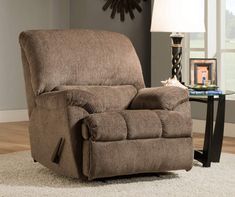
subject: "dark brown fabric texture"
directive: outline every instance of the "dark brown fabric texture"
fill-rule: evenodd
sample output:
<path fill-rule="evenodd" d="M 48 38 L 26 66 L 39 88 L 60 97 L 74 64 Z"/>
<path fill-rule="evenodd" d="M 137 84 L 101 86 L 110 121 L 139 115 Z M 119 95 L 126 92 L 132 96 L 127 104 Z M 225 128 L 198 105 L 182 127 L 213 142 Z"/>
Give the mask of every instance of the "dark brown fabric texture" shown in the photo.
<path fill-rule="evenodd" d="M 94 142 L 84 141 L 83 146 L 83 173 L 91 180 L 98 178 L 142 173 L 165 172 L 163 171 L 184 169 L 189 170 L 192 168 L 193 155 L 192 138 L 184 138 L 170 139 L 159 138 L 155 139 L 127 140 L 122 141 L 110 142 Z"/>
<path fill-rule="evenodd" d="M 156 88 L 148 88 L 140 89 L 137 95 L 134 99 L 131 105 L 131 109 L 163 109 L 172 110 L 180 104 L 189 100 L 189 98 L 188 91 L 181 88 L 175 87 L 158 87 Z"/>
<path fill-rule="evenodd" d="M 88 30 L 72 30 L 35 30 L 23 32 L 21 33 L 19 38 L 21 46 L 25 54 L 29 64 L 32 85 L 35 95 L 49 91 L 60 85 L 133 85 L 138 89 L 144 87 L 144 83 L 142 73 L 140 62 L 133 46 L 129 39 L 125 36 L 118 33 L 102 31 Z"/>
<path fill-rule="evenodd" d="M 162 127 L 162 137 L 171 138 L 187 137 L 191 137 L 192 133 L 192 121 L 191 117 L 188 116 L 183 113 L 174 111 L 160 110 L 155 110 L 155 113 L 157 113 L 161 121 Z"/>

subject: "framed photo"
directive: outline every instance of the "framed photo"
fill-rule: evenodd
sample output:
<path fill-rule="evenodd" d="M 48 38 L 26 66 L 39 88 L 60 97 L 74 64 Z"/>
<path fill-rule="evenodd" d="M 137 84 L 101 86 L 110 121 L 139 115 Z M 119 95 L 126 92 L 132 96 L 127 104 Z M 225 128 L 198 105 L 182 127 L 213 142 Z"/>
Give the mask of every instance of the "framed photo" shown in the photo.
<path fill-rule="evenodd" d="M 211 59 L 203 58 L 205 59 L 195 58 L 191 58 L 190 61 L 190 84 L 191 86 L 198 85 L 217 85 L 217 61 L 215 58 Z"/>

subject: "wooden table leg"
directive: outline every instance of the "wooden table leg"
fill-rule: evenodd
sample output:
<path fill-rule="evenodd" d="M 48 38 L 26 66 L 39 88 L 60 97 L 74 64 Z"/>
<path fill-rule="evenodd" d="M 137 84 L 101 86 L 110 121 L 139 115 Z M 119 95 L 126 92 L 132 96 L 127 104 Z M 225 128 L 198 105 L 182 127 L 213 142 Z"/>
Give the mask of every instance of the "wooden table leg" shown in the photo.
<path fill-rule="evenodd" d="M 224 130 L 225 112 L 225 106 L 226 100 L 225 95 L 220 95 L 219 97 L 217 113 L 216 117 L 216 121 L 215 125 L 213 138 L 212 145 L 212 162 L 218 162 L 220 161 L 220 157 L 222 149 L 223 138 L 224 134 Z"/>
<path fill-rule="evenodd" d="M 214 107 L 214 96 L 208 96 L 207 107 L 207 112 L 206 125 L 205 136 L 203 150 L 203 155 L 204 159 L 203 163 L 203 167 L 210 167 L 211 163 L 212 144 L 213 132 L 213 125 Z"/>

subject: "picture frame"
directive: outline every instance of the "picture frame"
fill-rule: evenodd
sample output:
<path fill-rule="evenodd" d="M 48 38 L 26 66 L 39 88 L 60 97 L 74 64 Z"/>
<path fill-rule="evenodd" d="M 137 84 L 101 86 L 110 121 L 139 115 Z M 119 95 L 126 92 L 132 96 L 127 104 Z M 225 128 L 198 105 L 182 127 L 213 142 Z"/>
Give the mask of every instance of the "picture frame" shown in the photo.
<path fill-rule="evenodd" d="M 209 85 L 213 85 L 217 86 L 217 59 L 215 58 L 190 58 L 190 71 L 189 75 L 190 77 L 189 82 L 191 86 L 200 85 L 204 85 L 208 86 Z"/>

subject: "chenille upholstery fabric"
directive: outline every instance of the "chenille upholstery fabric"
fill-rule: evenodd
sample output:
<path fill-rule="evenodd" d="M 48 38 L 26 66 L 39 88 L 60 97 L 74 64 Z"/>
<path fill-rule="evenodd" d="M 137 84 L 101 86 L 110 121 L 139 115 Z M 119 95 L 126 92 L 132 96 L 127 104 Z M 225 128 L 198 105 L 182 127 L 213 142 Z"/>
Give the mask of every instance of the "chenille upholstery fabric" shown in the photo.
<path fill-rule="evenodd" d="M 129 39 L 125 36 L 114 32 L 76 29 L 72 30 L 37 30 L 22 32 L 19 38 L 21 49 L 29 116 L 29 130 L 32 158 L 57 173 L 66 176 L 77 178 L 93 179 L 142 173 L 147 173 L 181 169 L 190 170 L 192 166 L 193 150 L 191 133 L 192 128 L 190 104 L 187 91 L 175 87 L 145 88 L 140 62 L 134 48 Z M 60 139 L 64 139 L 64 145 L 61 149 L 61 154 L 58 164 L 51 159 Z"/>
<path fill-rule="evenodd" d="M 109 111 L 122 110 L 127 108 L 137 93 L 137 89 L 134 86 L 130 85 L 123 85 L 121 86 L 60 86 L 55 88 L 55 90 L 62 91 L 66 91 L 67 93 L 67 98 L 76 105 L 84 107 L 85 109 L 91 113 Z"/>
<path fill-rule="evenodd" d="M 134 109 L 161 109 L 172 110 L 180 104 L 181 104 L 189 100 L 188 93 L 188 91 L 181 88 L 169 86 L 167 87 L 148 88 L 140 89 L 137 95 L 132 102 L 131 108 Z"/>
<path fill-rule="evenodd" d="M 183 113 L 174 111 L 158 110 L 126 110 L 118 112 L 108 112 L 92 114 L 85 118 L 83 123 L 87 126 L 83 128 L 82 134 L 84 139 L 88 140 L 90 138 L 94 141 L 115 141 L 120 140 L 141 139 L 160 138 L 158 137 L 170 138 L 191 137 L 192 123 L 192 119 Z"/>
<path fill-rule="evenodd" d="M 85 30 L 37 30 L 33 31 L 28 31 L 20 33 L 20 43 L 28 60 L 31 77 L 32 86 L 33 90 L 36 95 L 49 91 L 60 85 L 133 85 L 138 89 L 144 87 L 144 83 L 142 73 L 140 62 L 130 41 L 126 36 L 117 33 L 101 31 Z"/>
<path fill-rule="evenodd" d="M 192 166 L 192 162 L 193 154 L 191 133 L 192 129 L 192 121 L 190 117 L 181 112 L 162 110 L 123 110 L 125 111 L 113 112 L 108 112 L 92 114 L 86 117 L 83 122 L 82 131 L 82 135 L 84 140 L 83 147 L 83 172 L 90 180 L 98 178 L 116 176 L 130 174 L 165 171 L 165 170 L 184 169 L 189 170 Z M 149 161 L 151 165 L 147 165 Z"/>
<path fill-rule="evenodd" d="M 84 139 L 88 140 L 90 136 L 93 141 L 113 141 L 131 139 L 142 139 L 157 138 L 161 136 L 162 132 L 162 127 L 159 116 L 153 111 L 147 110 L 126 110 L 118 112 L 108 112 L 89 115 L 85 120 L 84 123 L 89 129 L 84 128 L 83 135 Z"/>
<path fill-rule="evenodd" d="M 65 105 L 58 108 L 50 108 L 38 106 L 34 109 L 31 115 L 29 125 L 30 142 L 31 148 L 31 152 L 33 159 L 39 162 L 45 166 L 51 169 L 57 173 L 63 175 L 76 178 L 84 178 L 82 172 L 82 139 L 80 129 L 81 131 L 81 120 L 89 115 L 84 109 L 74 106 L 67 106 Z M 58 142 L 61 137 L 65 139 L 65 142 L 59 165 L 52 162 L 51 159 L 53 153 Z"/>
<path fill-rule="evenodd" d="M 21 47 L 21 56 L 23 67 L 25 82 L 27 103 L 28 107 L 28 113 L 30 118 L 31 114 L 31 113 L 34 107 L 36 106 L 35 101 L 35 97 L 36 97 L 33 91 L 31 80 L 31 76 L 30 72 L 29 65 L 27 58 L 26 58 L 24 50 Z"/>
<path fill-rule="evenodd" d="M 84 141 L 83 146 L 83 172 L 86 177 L 90 180 L 97 178 L 109 177 L 142 173 L 158 172 L 162 172 L 171 170 L 175 170 L 184 169 L 188 171 L 192 168 L 193 154 L 192 142 L 192 138 L 179 138 L 175 139 L 173 138 L 169 139 L 163 138 L 157 138 L 153 139 L 146 139 L 132 140 L 126 141 L 126 140 L 114 142 L 104 142 Z"/>
<path fill-rule="evenodd" d="M 88 129 L 85 129 L 82 133 L 83 138 L 89 140 L 90 136 L 93 141 L 116 141 L 125 140 L 127 136 L 127 126 L 121 114 L 114 112 L 104 112 L 106 113 L 94 114 L 93 114 L 87 117 L 84 122 Z M 85 133 L 89 131 L 89 134 Z"/>
<path fill-rule="evenodd" d="M 173 111 L 159 110 L 154 111 L 157 113 L 161 121 L 163 133 L 162 131 L 162 137 L 169 138 L 187 137 L 191 137 L 192 125 L 192 121 L 191 117 L 187 116 L 185 113 Z"/>

